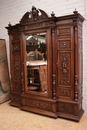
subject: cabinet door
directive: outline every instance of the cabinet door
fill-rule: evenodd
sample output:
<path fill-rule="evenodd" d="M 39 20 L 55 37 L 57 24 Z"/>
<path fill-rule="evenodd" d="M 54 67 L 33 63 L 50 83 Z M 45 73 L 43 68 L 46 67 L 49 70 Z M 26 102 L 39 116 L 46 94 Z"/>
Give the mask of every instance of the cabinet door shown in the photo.
<path fill-rule="evenodd" d="M 65 26 L 61 27 L 58 27 L 57 30 L 57 60 L 58 64 L 57 75 L 57 90 L 58 98 L 64 98 L 66 101 L 67 97 L 69 99 L 73 99 L 74 97 L 74 93 L 73 95 L 74 91 L 74 43 L 73 28 L 69 26 Z"/>

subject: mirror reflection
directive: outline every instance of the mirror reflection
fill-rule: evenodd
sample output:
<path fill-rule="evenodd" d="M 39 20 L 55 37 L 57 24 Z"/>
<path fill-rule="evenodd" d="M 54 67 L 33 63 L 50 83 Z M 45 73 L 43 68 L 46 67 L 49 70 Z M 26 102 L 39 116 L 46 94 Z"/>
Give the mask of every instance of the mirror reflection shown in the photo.
<path fill-rule="evenodd" d="M 41 33 L 37 34 L 29 35 L 26 37 L 26 58 L 27 74 L 27 82 L 28 90 L 31 91 L 35 91 L 40 92 L 47 93 L 47 56 L 46 41 L 46 33 Z"/>

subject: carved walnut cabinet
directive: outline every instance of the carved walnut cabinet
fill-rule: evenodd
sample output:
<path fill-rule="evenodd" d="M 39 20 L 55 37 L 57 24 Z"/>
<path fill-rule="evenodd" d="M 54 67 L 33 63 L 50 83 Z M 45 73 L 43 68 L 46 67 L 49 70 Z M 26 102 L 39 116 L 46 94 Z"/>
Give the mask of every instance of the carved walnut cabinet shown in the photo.
<path fill-rule="evenodd" d="M 52 13 L 50 18 L 42 9 L 37 9 L 33 6 L 30 12 L 26 12 L 18 24 L 14 25 L 9 24 L 6 28 L 8 30 L 10 46 L 10 62 L 11 84 L 11 100 L 10 104 L 24 110 L 40 114 L 56 118 L 61 117 L 72 120 L 79 121 L 83 113 L 82 104 L 82 92 L 83 80 L 82 82 L 83 77 L 82 72 L 83 74 L 82 49 L 82 25 L 84 18 L 76 11 L 73 12 L 73 14 L 59 17 L 56 17 L 54 13 Z M 43 58 L 39 57 L 43 54 Z"/>

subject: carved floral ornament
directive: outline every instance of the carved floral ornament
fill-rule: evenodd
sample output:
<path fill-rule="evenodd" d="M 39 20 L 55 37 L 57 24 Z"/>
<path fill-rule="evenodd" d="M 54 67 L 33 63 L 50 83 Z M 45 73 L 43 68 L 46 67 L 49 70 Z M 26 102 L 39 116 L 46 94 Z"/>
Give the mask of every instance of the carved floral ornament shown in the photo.
<path fill-rule="evenodd" d="M 21 23 L 35 22 L 35 21 L 43 19 L 41 20 L 45 19 L 48 19 L 48 15 L 42 10 L 40 9 L 36 9 L 36 7 L 32 6 L 32 8 L 30 12 L 25 13 L 20 22 Z M 51 16 L 54 17 L 56 15 L 52 12 Z"/>

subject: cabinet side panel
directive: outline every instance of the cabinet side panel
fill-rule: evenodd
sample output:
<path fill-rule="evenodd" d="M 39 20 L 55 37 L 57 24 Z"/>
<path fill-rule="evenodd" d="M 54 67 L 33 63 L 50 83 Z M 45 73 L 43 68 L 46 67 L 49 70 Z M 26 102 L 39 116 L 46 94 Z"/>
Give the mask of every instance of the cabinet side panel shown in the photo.
<path fill-rule="evenodd" d="M 10 34 L 10 65 L 11 79 L 11 102 L 10 104 L 18 107 L 19 105 L 20 107 L 20 95 L 22 90 L 21 85 L 22 87 L 21 82 L 21 53 L 20 49 L 21 51 L 20 45 L 19 32 L 17 28 L 13 29 L 11 29 Z M 17 100 L 15 100 L 16 98 L 17 96 Z"/>

